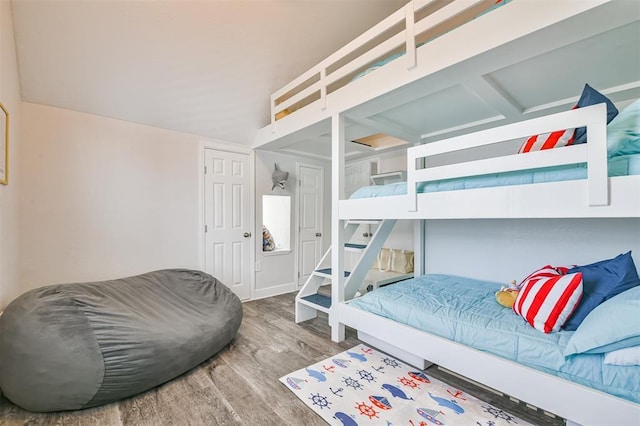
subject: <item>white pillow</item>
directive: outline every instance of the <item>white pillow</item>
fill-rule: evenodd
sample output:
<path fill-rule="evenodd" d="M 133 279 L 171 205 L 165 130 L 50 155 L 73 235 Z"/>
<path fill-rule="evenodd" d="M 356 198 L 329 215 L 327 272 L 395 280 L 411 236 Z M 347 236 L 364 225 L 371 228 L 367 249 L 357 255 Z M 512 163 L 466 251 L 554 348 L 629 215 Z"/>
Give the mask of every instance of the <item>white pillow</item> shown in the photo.
<path fill-rule="evenodd" d="M 606 364 L 624 366 L 640 366 L 640 346 L 634 346 L 613 351 L 605 353 L 604 362 Z"/>

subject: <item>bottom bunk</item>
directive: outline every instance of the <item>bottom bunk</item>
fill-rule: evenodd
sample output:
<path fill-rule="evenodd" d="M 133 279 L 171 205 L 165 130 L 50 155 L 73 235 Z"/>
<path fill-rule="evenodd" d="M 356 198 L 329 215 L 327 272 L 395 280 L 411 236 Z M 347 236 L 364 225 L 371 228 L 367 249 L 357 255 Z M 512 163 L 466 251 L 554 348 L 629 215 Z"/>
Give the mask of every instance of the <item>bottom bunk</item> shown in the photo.
<path fill-rule="evenodd" d="M 603 362 L 604 354 L 578 354 L 565 358 L 564 354 L 573 343 L 572 338 L 578 331 L 562 331 L 546 334 L 531 327 L 511 310 L 498 305 L 493 294 L 500 288 L 500 284 L 444 275 L 427 275 L 382 288 L 339 306 L 339 322 L 356 329 L 362 339 L 413 364 L 421 360 L 429 361 L 579 424 L 640 424 L 640 366 L 609 365 Z M 640 286 L 630 290 L 640 295 Z M 637 317 L 628 319 L 637 322 Z"/>

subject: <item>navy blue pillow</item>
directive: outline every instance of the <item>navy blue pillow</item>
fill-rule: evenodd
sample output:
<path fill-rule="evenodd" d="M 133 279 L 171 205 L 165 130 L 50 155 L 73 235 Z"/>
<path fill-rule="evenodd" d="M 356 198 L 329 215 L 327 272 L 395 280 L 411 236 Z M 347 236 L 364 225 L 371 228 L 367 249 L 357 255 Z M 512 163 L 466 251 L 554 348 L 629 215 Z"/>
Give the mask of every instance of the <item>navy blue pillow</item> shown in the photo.
<path fill-rule="evenodd" d="M 607 106 L 607 124 L 611 122 L 618 114 L 618 110 L 609 98 L 599 92 L 587 84 L 585 84 L 582 94 L 576 106 L 578 108 L 589 106 L 605 102 Z M 581 127 L 576 129 L 573 144 L 582 144 L 587 142 L 586 127 Z"/>
<path fill-rule="evenodd" d="M 640 285 L 640 280 L 635 265 L 631 256 L 631 251 L 611 259 L 605 260 L 588 265 L 580 266 L 571 269 L 566 273 L 570 274 L 578 272 L 582 272 L 583 276 L 583 293 L 582 298 L 574 312 L 564 324 L 563 329 L 573 331 L 577 329 L 580 324 L 584 319 L 596 306 L 622 292 L 636 286 Z"/>

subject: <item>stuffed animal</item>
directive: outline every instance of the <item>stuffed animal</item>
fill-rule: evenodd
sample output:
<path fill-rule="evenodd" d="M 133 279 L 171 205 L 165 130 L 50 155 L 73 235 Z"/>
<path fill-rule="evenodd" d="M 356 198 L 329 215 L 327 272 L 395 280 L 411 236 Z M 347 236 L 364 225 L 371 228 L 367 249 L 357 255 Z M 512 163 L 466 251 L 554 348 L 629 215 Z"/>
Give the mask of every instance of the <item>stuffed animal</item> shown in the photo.
<path fill-rule="evenodd" d="M 508 287 L 502 286 L 500 290 L 495 293 L 496 301 L 501 305 L 508 308 L 512 308 L 518 295 L 519 290 L 514 279 Z"/>

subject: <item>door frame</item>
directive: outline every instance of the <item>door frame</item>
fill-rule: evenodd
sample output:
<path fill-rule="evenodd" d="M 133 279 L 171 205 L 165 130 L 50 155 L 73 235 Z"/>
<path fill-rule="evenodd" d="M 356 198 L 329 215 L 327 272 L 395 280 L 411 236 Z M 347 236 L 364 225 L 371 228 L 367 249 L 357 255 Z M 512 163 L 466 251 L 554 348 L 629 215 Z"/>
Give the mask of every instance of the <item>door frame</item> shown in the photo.
<path fill-rule="evenodd" d="M 302 252 L 300 245 L 300 188 L 301 184 L 300 177 L 300 168 L 303 167 L 316 168 L 320 170 L 321 176 L 320 182 L 322 190 L 321 199 L 322 207 L 320 211 L 321 216 L 320 221 L 322 231 L 321 252 L 321 256 L 326 251 L 324 241 L 325 241 L 324 230 L 324 218 L 325 188 L 324 180 L 325 172 L 325 166 L 320 164 L 300 162 L 296 162 L 296 176 L 298 181 L 296 185 L 295 194 L 296 199 L 295 212 L 295 230 L 294 235 L 296 252 L 294 268 L 294 277 L 296 289 L 300 289 L 305 283 L 300 283 L 299 269 L 300 259 Z"/>
<path fill-rule="evenodd" d="M 198 223 L 197 233 L 198 237 L 199 269 L 204 272 L 205 266 L 206 241 L 205 236 L 205 175 L 204 171 L 206 163 L 206 159 L 205 154 L 207 149 L 225 152 L 248 155 L 249 163 L 249 206 L 250 212 L 249 223 L 252 234 L 255 230 L 255 155 L 252 149 L 242 146 L 238 146 L 224 141 L 216 140 L 202 140 L 199 142 L 198 153 Z M 250 298 L 247 300 L 253 300 L 255 296 L 255 248 L 257 239 L 256 235 L 252 235 L 251 240 L 249 254 L 248 275 L 250 279 Z"/>

